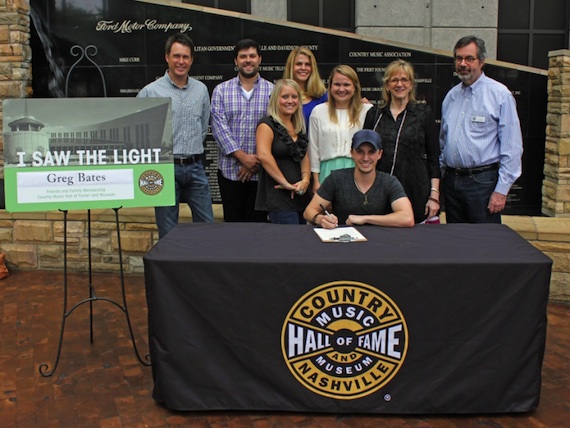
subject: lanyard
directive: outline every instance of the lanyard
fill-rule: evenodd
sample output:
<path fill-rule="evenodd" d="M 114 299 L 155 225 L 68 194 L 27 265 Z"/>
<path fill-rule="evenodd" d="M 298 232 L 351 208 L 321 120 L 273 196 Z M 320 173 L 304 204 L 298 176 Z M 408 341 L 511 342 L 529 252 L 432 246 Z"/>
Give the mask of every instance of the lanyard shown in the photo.
<path fill-rule="evenodd" d="M 404 110 L 404 115 L 403 117 L 397 133 L 395 145 L 393 158 L 392 162 L 392 166 L 390 171 L 390 175 L 393 175 L 393 172 L 395 168 L 396 160 L 399 144 L 401 132 L 402 131 L 404 122 L 406 118 L 407 113 L 407 109 Z M 379 117 L 374 126 L 375 131 L 383 115 L 383 111 Z"/>

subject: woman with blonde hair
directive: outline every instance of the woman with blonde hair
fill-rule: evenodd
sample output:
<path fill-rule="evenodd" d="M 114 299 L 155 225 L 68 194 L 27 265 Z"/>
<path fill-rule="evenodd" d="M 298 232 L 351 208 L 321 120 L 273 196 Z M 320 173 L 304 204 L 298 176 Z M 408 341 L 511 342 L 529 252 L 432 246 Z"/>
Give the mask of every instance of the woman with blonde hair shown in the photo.
<path fill-rule="evenodd" d="M 310 167 L 307 153 L 308 145 L 301 105 L 301 90 L 295 81 L 290 79 L 282 79 L 277 82 L 271 94 L 268 109 L 268 115 L 259 120 L 256 132 L 256 153 L 262 167 L 260 171 L 256 198 L 255 209 L 261 211 L 268 211 L 272 223 L 279 224 L 304 224 L 303 212 L 310 200 L 308 190 L 310 183 Z"/>
<path fill-rule="evenodd" d="M 311 50 L 305 46 L 299 46 L 290 51 L 285 66 L 283 79 L 292 79 L 298 84 L 301 90 L 303 113 L 306 125 L 308 126 L 310 114 L 315 106 L 327 101 L 328 98 L 325 86 L 319 74 L 316 59 Z"/>
<path fill-rule="evenodd" d="M 377 165 L 377 169 L 397 177 L 403 186 L 412 204 L 416 224 L 435 216 L 440 210 L 439 197 L 440 174 L 439 161 L 440 149 L 432 111 L 426 103 L 416 101 L 415 89 L 416 85 L 415 74 L 412 64 L 400 59 L 392 62 L 387 67 L 383 78 L 382 103 L 378 109 L 371 110 L 367 116 L 364 127 L 376 130 L 381 137 L 384 153 Z"/>
<path fill-rule="evenodd" d="M 317 191 L 322 181 L 329 175 L 332 170 L 354 167 L 354 163 L 350 154 L 352 136 L 359 130 L 363 128 L 365 117 L 372 105 L 362 102 L 360 81 L 354 69 L 347 65 L 337 65 L 331 72 L 329 78 L 329 102 L 316 106 L 312 111 L 309 122 L 310 147 L 309 151 L 311 168 L 313 179 L 313 192 Z"/>

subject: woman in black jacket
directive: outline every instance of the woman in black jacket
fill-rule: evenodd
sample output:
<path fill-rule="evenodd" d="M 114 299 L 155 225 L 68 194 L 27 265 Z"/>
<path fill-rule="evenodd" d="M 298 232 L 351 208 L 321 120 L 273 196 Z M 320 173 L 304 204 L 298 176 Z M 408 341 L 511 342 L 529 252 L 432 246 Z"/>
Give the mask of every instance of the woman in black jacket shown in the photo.
<path fill-rule="evenodd" d="M 364 128 L 376 130 L 381 136 L 383 148 L 383 155 L 377 166 L 378 169 L 396 176 L 402 184 L 406 193 L 412 204 L 415 222 L 419 223 L 438 214 L 440 209 L 439 198 L 440 173 L 439 162 L 440 149 L 433 114 L 427 103 L 415 101 L 415 75 L 413 67 L 410 63 L 402 60 L 396 60 L 389 64 L 383 77 L 383 100 L 380 106 L 369 111 L 365 121 Z"/>

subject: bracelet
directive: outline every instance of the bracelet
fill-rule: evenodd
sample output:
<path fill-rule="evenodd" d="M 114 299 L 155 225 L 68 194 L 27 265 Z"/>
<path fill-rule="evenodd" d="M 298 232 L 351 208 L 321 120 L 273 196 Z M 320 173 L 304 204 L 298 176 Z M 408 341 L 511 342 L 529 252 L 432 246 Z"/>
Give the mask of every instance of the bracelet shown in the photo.
<path fill-rule="evenodd" d="M 434 191 L 439 194 L 441 192 L 437 189 L 432 187 L 430 190 L 430 191 Z"/>
<path fill-rule="evenodd" d="M 428 200 L 430 200 L 439 204 L 440 204 L 439 200 L 430 196 L 429 198 L 428 196 Z"/>
<path fill-rule="evenodd" d="M 311 173 L 304 171 L 301 172 L 301 176 L 303 176 L 305 174 L 311 175 L 309 174 Z"/>
<path fill-rule="evenodd" d="M 314 226 L 318 226 L 317 222 L 316 224 L 316 220 L 317 216 L 321 213 L 318 213 L 314 215 L 311 221 L 311 222 Z"/>

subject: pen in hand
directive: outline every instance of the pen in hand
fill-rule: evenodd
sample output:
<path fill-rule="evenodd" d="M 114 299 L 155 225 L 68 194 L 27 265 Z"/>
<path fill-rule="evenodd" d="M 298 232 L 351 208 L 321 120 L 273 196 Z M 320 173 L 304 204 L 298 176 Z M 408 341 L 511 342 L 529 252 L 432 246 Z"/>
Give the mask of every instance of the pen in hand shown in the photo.
<path fill-rule="evenodd" d="M 332 221 L 334 221 L 331 215 L 325 207 L 321 204 L 319 204 L 326 216 Z M 338 227 L 338 223 L 335 222 L 334 224 Z"/>

